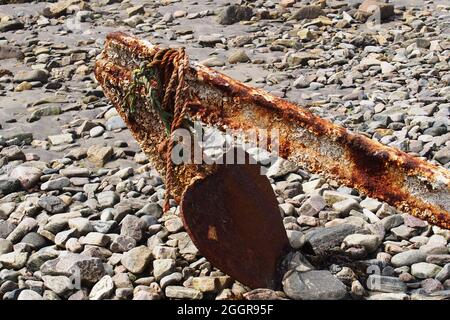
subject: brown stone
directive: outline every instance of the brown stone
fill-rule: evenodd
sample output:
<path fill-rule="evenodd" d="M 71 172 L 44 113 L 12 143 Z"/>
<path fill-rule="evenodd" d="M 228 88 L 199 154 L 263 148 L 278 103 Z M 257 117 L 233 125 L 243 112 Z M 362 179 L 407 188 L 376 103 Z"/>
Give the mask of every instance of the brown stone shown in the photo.
<path fill-rule="evenodd" d="M 359 10 L 360 11 L 366 14 L 371 15 L 375 14 L 379 12 L 381 20 L 383 21 L 388 19 L 394 15 L 394 5 L 388 3 L 384 3 L 377 0 L 366 0 L 360 5 Z"/>
<path fill-rule="evenodd" d="M 316 5 L 305 5 L 307 6 L 302 6 L 301 8 L 294 12 L 290 19 L 291 20 L 313 19 L 325 14 L 321 7 Z"/>
<path fill-rule="evenodd" d="M 94 164 L 99 167 L 101 167 L 110 160 L 113 154 L 113 148 L 109 146 L 93 145 L 87 150 L 87 159 Z"/>

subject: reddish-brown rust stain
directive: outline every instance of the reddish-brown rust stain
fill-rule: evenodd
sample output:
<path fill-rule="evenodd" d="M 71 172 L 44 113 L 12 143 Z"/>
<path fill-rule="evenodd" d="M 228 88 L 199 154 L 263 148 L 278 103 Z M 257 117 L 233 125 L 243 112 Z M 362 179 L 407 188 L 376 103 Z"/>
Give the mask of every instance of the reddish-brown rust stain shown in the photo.
<path fill-rule="evenodd" d="M 367 145 L 363 144 L 360 144 L 360 139 L 352 139 L 346 144 L 348 156 L 351 160 L 352 166 L 352 170 L 351 183 L 358 186 L 374 196 L 378 197 L 395 205 L 396 205 L 407 199 L 407 195 L 403 193 L 393 180 L 388 185 L 386 182 L 386 177 L 392 176 L 391 172 L 392 168 L 387 165 L 388 156 L 385 152 L 375 153 L 376 154 L 371 153 L 366 149 Z"/>
<path fill-rule="evenodd" d="M 204 103 L 198 102 L 201 100 L 196 97 L 192 99 L 192 103 L 188 103 L 187 106 L 188 110 L 192 113 L 197 115 L 203 122 L 208 123 L 212 123 L 220 121 L 221 117 L 221 111 L 217 109 L 213 111 L 209 108 Z"/>
<path fill-rule="evenodd" d="M 288 158 L 291 152 L 291 150 L 290 141 L 284 138 L 282 138 L 280 139 L 279 152 L 279 156 L 283 158 Z"/>
<path fill-rule="evenodd" d="M 404 201 L 408 198 L 408 195 L 402 192 L 399 187 L 394 182 L 390 184 L 386 184 L 386 176 L 395 177 L 398 173 L 396 172 L 388 172 L 387 167 L 392 171 L 395 168 L 402 169 L 411 174 L 418 170 L 431 176 L 433 173 L 431 169 L 426 167 L 417 159 L 405 153 L 395 150 L 395 154 L 400 160 L 394 160 L 387 148 L 376 144 L 372 141 L 362 136 L 348 133 L 345 133 L 337 139 L 341 145 L 345 146 L 347 152 L 354 165 L 354 171 L 353 182 L 362 187 L 374 195 L 381 198 L 386 201 L 391 202 L 395 205 Z"/>
<path fill-rule="evenodd" d="M 154 47 L 150 49 L 147 47 L 142 45 L 141 41 L 135 38 L 128 37 L 127 35 L 122 32 L 115 32 L 109 33 L 106 37 L 106 45 L 113 43 L 117 43 L 121 45 L 127 49 L 127 51 L 131 53 L 137 57 L 145 57 L 151 51 L 158 51 L 160 47 Z"/>
<path fill-rule="evenodd" d="M 330 168 L 330 174 L 333 176 L 338 176 L 340 172 L 341 168 L 338 166 L 334 166 Z"/>
<path fill-rule="evenodd" d="M 346 132 L 337 137 L 338 142 L 346 146 L 350 153 L 361 152 L 372 158 L 374 162 L 389 162 L 389 164 L 402 169 L 409 173 L 414 173 L 419 170 L 431 178 L 434 174 L 433 169 L 437 169 L 437 166 L 430 163 L 424 163 L 423 161 L 397 149 L 390 148 L 373 141 L 361 135 Z"/>
<path fill-rule="evenodd" d="M 329 122 L 314 115 L 308 110 L 301 110 L 301 114 L 298 106 L 293 106 L 288 102 L 281 99 L 276 99 L 273 101 L 269 101 L 259 94 L 250 94 L 253 89 L 235 81 L 222 74 L 220 77 L 213 77 L 206 73 L 202 73 L 200 70 L 202 80 L 219 89 L 227 95 L 247 101 L 249 101 L 267 109 L 271 114 L 272 117 L 274 112 L 285 119 L 289 119 L 312 131 L 319 136 L 326 134 L 330 130 Z M 233 85 L 229 85 L 231 81 Z"/>
<path fill-rule="evenodd" d="M 130 77 L 130 72 L 123 68 L 118 67 L 112 64 L 108 64 L 107 66 L 108 70 L 108 79 L 113 79 L 119 83 L 120 83 L 121 80 L 128 80 Z M 98 77 L 103 78 L 102 73 L 104 70 L 100 67 L 97 64 L 94 69 L 94 73 L 97 79 L 100 78 Z"/>

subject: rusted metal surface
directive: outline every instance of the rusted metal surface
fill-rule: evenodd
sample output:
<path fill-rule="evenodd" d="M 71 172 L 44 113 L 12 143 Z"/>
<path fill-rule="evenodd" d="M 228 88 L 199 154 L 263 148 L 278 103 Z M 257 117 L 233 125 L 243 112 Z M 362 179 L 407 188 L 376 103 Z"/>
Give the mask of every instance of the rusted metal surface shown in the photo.
<path fill-rule="evenodd" d="M 242 283 L 253 288 L 277 288 L 281 283 L 282 272 L 281 265 L 282 258 L 290 248 L 289 242 L 281 219 L 277 201 L 267 177 L 261 175 L 259 165 L 249 163 L 245 165 L 203 165 L 185 164 L 176 166 L 176 184 L 171 190 L 176 199 L 181 202 L 181 216 L 186 230 L 199 250 L 213 265 Z M 164 127 L 159 115 L 146 99 L 140 99 L 143 92 L 138 92 L 136 113 L 131 114 L 123 106 L 123 98 L 130 83 L 131 71 L 140 65 L 139 59 L 131 59 L 130 51 L 144 53 L 143 58 L 154 55 L 150 48 L 145 48 L 134 39 L 124 38 L 120 35 L 111 35 L 102 58 L 97 62 L 96 75 L 106 94 L 113 102 L 120 115 L 124 118 L 132 133 L 151 160 L 152 164 L 164 175 L 166 170 L 165 159 L 167 144 Z"/>
<path fill-rule="evenodd" d="M 381 144 L 316 116 L 306 109 L 258 89 L 253 88 L 232 79 L 216 71 L 198 64 L 193 64 L 186 76 L 189 87 L 189 94 L 195 102 L 188 106 L 188 114 L 190 118 L 223 130 L 229 128 L 279 130 L 280 136 L 280 155 L 312 171 L 331 177 L 368 195 L 377 198 L 440 227 L 450 229 L 450 172 L 446 169 L 411 156 L 399 150 Z M 163 124 L 151 106 L 142 98 L 134 116 L 129 115 L 121 109 L 123 97 L 130 81 L 132 71 L 153 52 L 160 49 L 147 42 L 119 33 L 115 33 L 108 36 L 104 52 L 96 64 L 96 77 L 141 146 L 157 169 L 164 175 L 164 162 L 161 143 L 164 139 Z M 198 178 L 204 178 L 217 169 L 213 166 L 199 165 L 182 165 L 177 167 L 178 186 L 173 190 L 173 196 L 179 200 L 187 187 Z"/>
<path fill-rule="evenodd" d="M 181 210 L 184 224 L 192 239 L 202 254 L 215 266 L 232 277 L 253 288 L 269 288 L 276 289 L 281 283 L 282 272 L 280 263 L 290 247 L 279 211 L 277 202 L 270 184 L 267 178 L 260 174 L 260 165 L 252 164 L 226 164 L 218 166 L 217 171 L 205 178 L 196 180 L 185 190 L 181 204 Z"/>

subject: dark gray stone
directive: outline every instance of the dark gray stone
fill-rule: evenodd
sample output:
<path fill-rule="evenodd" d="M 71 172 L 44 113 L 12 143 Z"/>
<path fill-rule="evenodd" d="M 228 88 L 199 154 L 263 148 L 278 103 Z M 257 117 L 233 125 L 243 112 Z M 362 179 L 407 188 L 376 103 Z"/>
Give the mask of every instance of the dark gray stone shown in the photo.
<path fill-rule="evenodd" d="M 300 272 L 293 270 L 285 275 L 283 282 L 284 291 L 289 298 L 297 300 L 338 300 L 346 298 L 347 294 L 347 289 L 345 285 L 328 271 L 324 270 L 313 270 L 305 272 Z"/>
<path fill-rule="evenodd" d="M 39 199 L 38 204 L 41 207 L 49 213 L 52 214 L 61 213 L 65 211 L 67 207 L 67 206 L 59 197 L 55 196 L 44 196 Z"/>
<path fill-rule="evenodd" d="M 1 22 L 0 25 L 0 32 L 5 32 L 10 31 L 23 29 L 25 24 L 17 20 L 11 20 L 9 21 Z"/>
<path fill-rule="evenodd" d="M 9 194 L 20 190 L 21 189 L 21 185 L 19 180 L 14 178 L 6 178 L 4 179 L 0 179 L 0 196 Z"/>
<path fill-rule="evenodd" d="M 16 225 L 6 220 L 0 220 L 0 238 L 6 239 L 10 233 L 14 232 L 13 231 L 16 227 Z"/>
<path fill-rule="evenodd" d="M 37 250 L 38 250 L 44 247 L 48 244 L 48 240 L 41 235 L 35 232 L 32 232 L 27 234 L 22 238 L 21 243 L 25 243 L 29 244 L 34 248 Z"/>
<path fill-rule="evenodd" d="M 101 233 L 108 233 L 112 231 L 116 226 L 117 225 L 116 221 L 92 221 L 91 223 L 94 230 L 95 231 Z"/>
<path fill-rule="evenodd" d="M 217 17 L 217 21 L 219 24 L 226 25 L 230 25 L 240 21 L 249 20 L 251 19 L 253 15 L 253 11 L 251 7 L 236 5 L 231 5 L 222 10 Z"/>
<path fill-rule="evenodd" d="M 143 208 L 136 212 L 136 214 L 137 216 L 148 215 L 155 217 L 157 219 L 158 219 L 162 216 L 163 212 L 162 207 L 157 203 L 150 203 L 146 205 Z"/>
<path fill-rule="evenodd" d="M 27 264 L 27 269 L 33 272 L 39 270 L 42 264 L 44 264 L 46 261 L 54 259 L 58 257 L 58 251 L 55 250 L 49 247 L 46 247 L 32 254 L 29 258 Z"/>
<path fill-rule="evenodd" d="M 8 280 L 7 280 L 1 284 L 0 287 L 0 297 L 1 297 L 8 292 L 18 289 L 18 284 L 12 281 Z"/>
<path fill-rule="evenodd" d="M 444 266 L 435 277 L 435 279 L 443 283 L 444 282 L 448 279 L 450 278 L 450 263 Z"/>
<path fill-rule="evenodd" d="M 326 228 L 318 228 L 313 230 L 309 232 L 305 235 L 305 244 L 304 246 L 305 250 L 311 253 L 318 254 L 324 253 L 333 248 L 340 246 L 345 237 L 351 234 L 355 233 L 361 229 L 356 226 L 349 224 L 343 224 L 335 226 Z"/>

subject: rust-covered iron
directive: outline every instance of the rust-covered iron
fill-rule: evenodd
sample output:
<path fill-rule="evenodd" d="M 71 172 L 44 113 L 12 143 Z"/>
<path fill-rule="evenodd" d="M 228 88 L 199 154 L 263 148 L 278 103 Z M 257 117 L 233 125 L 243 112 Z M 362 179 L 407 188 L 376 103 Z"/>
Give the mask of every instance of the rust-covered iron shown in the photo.
<path fill-rule="evenodd" d="M 218 166 L 214 173 L 203 179 L 197 179 L 187 188 L 183 195 L 181 205 L 182 218 L 186 229 L 202 254 L 215 266 L 252 288 L 279 288 L 283 271 L 283 257 L 289 252 L 290 247 L 278 208 L 278 204 L 268 179 L 261 174 L 259 165 L 251 164 L 247 160 L 245 164 L 226 164 Z M 234 148 L 228 152 L 235 152 Z"/>
<path fill-rule="evenodd" d="M 409 155 L 397 149 L 385 146 L 360 134 L 353 133 L 344 128 L 316 116 L 306 109 L 263 91 L 234 80 L 214 70 L 193 62 L 186 71 L 186 114 L 190 119 L 221 130 L 232 129 L 278 131 L 280 156 L 306 168 L 312 172 L 320 173 L 357 189 L 361 192 L 384 201 L 402 210 L 443 228 L 450 229 L 450 171 Z M 176 180 L 168 191 L 180 203 L 185 226 L 202 253 L 218 267 L 240 281 L 253 287 L 268 286 L 275 281 L 279 273 L 275 261 L 279 261 L 286 250 L 287 240 L 280 221 L 279 214 L 274 212 L 276 204 L 272 190 L 268 190 L 264 177 L 253 175 L 256 167 L 201 164 L 182 164 L 174 167 Z M 119 32 L 108 35 L 104 50 L 96 63 L 95 74 L 105 93 L 127 124 L 131 132 L 158 171 L 164 176 L 166 172 L 166 160 L 165 151 L 167 139 L 164 122 L 161 115 L 149 101 L 144 89 L 132 86 L 133 72 L 153 57 L 162 48 Z M 224 254 L 233 255 L 233 248 L 226 248 L 220 237 L 231 241 L 238 233 L 265 228 L 269 223 L 260 222 L 254 230 L 244 225 L 240 228 L 239 212 L 246 217 L 250 216 L 244 210 L 248 210 L 254 223 L 264 218 L 273 225 L 274 243 L 268 249 L 284 251 L 263 258 L 271 267 L 262 270 L 264 281 L 258 281 L 247 272 L 239 275 L 238 258 L 227 267 L 226 259 L 220 257 L 220 250 L 224 249 Z M 259 190 L 254 196 L 268 208 L 265 213 L 254 209 L 259 204 L 251 200 L 242 204 L 236 200 L 222 211 L 222 207 L 236 196 L 233 187 L 252 193 L 250 177 L 255 179 L 254 190 Z M 123 105 L 131 87 L 136 97 L 134 112 L 130 113 Z M 240 240 L 250 241 L 252 249 L 248 257 L 258 252 L 253 246 L 260 239 L 256 236 Z M 211 200 L 218 193 L 223 192 L 224 199 Z M 227 229 L 218 222 L 222 216 Z M 207 203 L 203 208 L 197 205 L 201 201 Z M 214 210 L 202 212 L 208 206 Z M 246 253 L 236 252 L 236 258 Z"/>

